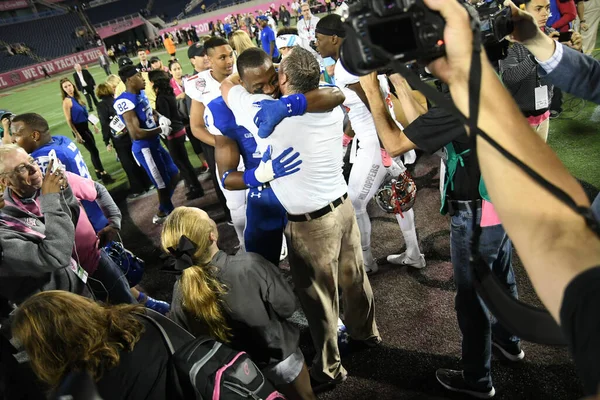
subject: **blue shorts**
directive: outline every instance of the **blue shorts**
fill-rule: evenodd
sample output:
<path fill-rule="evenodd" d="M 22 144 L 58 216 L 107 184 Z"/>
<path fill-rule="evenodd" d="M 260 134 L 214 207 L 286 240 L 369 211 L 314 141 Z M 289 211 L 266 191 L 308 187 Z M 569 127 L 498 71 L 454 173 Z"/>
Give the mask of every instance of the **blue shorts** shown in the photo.
<path fill-rule="evenodd" d="M 275 265 L 278 265 L 281 252 L 283 234 L 287 221 L 287 215 L 285 210 L 270 187 L 266 187 L 261 190 L 254 188 L 250 189 L 248 193 L 246 209 L 246 227 L 244 233 L 244 238 L 246 251 L 258 253 Z"/>
<path fill-rule="evenodd" d="M 170 155 L 161 145 L 159 141 L 148 145 L 143 145 L 135 141 L 132 147 L 132 151 L 138 164 L 143 167 L 154 185 L 158 189 L 170 188 L 172 178 L 179 172 Z"/>

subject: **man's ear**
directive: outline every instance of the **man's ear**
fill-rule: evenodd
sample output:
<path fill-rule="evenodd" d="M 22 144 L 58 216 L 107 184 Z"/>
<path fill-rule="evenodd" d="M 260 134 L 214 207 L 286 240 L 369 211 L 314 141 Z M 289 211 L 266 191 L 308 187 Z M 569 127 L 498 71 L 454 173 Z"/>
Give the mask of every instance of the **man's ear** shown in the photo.
<path fill-rule="evenodd" d="M 32 136 L 32 137 L 35 142 L 37 142 L 41 139 L 41 135 L 39 131 L 33 131 Z"/>

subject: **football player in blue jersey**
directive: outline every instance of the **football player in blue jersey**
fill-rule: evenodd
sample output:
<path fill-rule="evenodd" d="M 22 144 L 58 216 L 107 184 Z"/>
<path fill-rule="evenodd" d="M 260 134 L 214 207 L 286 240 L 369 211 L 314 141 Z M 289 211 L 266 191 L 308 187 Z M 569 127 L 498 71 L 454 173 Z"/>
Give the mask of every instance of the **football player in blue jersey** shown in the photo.
<path fill-rule="evenodd" d="M 50 159 L 49 154 L 53 150 L 65 170 L 88 179 L 92 179 L 91 175 L 80 151 L 75 143 L 66 137 L 57 135 L 53 137 L 50 132 L 48 123 L 41 115 L 33 113 L 25 113 L 14 117 L 11 124 L 12 142 L 22 148 L 36 160 L 44 175 Z M 97 203 L 83 200 L 82 204 L 96 232 L 100 232 L 108 226 L 108 221 Z"/>
<path fill-rule="evenodd" d="M 167 136 L 170 132 L 170 121 L 153 110 L 144 92 L 145 82 L 139 70 L 135 66 L 126 65 L 119 70 L 119 76 L 126 86 L 126 91 L 117 97 L 113 105 L 117 114 L 126 125 L 133 142 L 132 149 L 135 159 L 146 171 L 149 177 L 158 190 L 159 204 L 159 210 L 153 219 L 153 223 L 161 224 L 167 216 L 174 208 L 171 199 L 175 186 L 179 179 L 179 172 L 168 152 L 161 146 L 159 135 Z"/>

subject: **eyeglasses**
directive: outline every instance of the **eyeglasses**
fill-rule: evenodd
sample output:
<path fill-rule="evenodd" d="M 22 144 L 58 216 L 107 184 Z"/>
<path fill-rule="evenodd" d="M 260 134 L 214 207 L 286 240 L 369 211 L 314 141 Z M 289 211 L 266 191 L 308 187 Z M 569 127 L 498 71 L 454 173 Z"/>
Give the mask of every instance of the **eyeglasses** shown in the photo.
<path fill-rule="evenodd" d="M 13 171 L 5 172 L 0 174 L 1 175 L 11 175 L 15 174 L 20 175 L 24 175 L 35 169 L 38 165 L 35 159 L 31 157 L 30 156 L 28 163 L 23 163 L 14 168 Z"/>

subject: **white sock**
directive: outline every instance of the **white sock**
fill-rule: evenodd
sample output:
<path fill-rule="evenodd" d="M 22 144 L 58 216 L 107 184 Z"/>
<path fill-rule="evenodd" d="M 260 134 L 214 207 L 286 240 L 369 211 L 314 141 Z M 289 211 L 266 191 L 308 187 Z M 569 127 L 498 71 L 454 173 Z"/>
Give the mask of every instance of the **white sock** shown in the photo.
<path fill-rule="evenodd" d="M 361 245 L 363 254 L 364 264 L 366 266 L 373 265 L 375 261 L 371 251 L 370 238 L 371 240 L 371 222 L 367 212 L 366 211 L 362 212 L 356 212 L 357 223 L 360 231 L 361 237 Z"/>
<path fill-rule="evenodd" d="M 403 213 L 403 217 L 396 213 L 396 218 L 400 226 L 404 239 L 406 246 L 406 255 L 412 260 L 417 260 L 421 254 L 417 238 L 415 223 L 414 218 L 414 210 L 412 209 Z"/>

